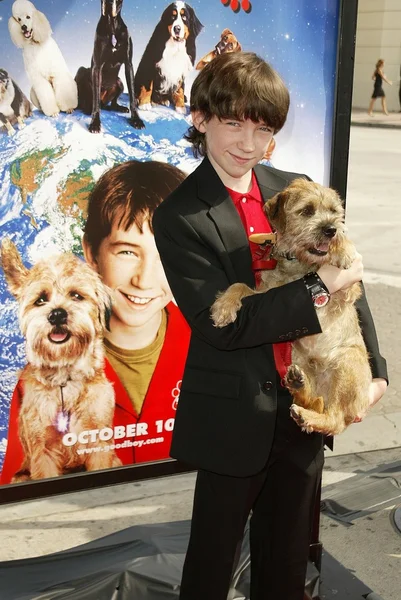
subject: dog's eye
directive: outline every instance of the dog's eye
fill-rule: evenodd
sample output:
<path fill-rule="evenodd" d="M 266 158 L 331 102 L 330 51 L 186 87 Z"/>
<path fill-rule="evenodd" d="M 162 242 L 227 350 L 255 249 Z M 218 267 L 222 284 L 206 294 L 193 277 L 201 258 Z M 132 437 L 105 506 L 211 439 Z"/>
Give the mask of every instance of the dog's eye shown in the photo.
<path fill-rule="evenodd" d="M 28 15 L 25 17 L 28 19 L 32 18 Z"/>
<path fill-rule="evenodd" d="M 182 17 L 183 22 L 184 21 L 188 20 L 187 19 L 187 18 L 184 14 Z"/>
<path fill-rule="evenodd" d="M 314 205 L 306 205 L 300 212 L 300 214 L 307 217 L 312 216 L 315 214 L 315 210 L 313 206 Z"/>
<path fill-rule="evenodd" d="M 19 17 L 18 16 L 18 21 L 21 22 L 21 18 Z"/>
<path fill-rule="evenodd" d="M 78 301 L 82 301 L 84 298 L 79 293 L 75 291 L 71 291 L 70 293 L 70 297 L 74 300 Z"/>
<path fill-rule="evenodd" d="M 42 293 L 35 302 L 35 306 L 41 306 L 47 303 L 48 301 L 48 297 L 46 293 Z"/>
<path fill-rule="evenodd" d="M 233 49 L 233 44 L 231 43 L 229 43 L 228 46 L 229 49 Z"/>

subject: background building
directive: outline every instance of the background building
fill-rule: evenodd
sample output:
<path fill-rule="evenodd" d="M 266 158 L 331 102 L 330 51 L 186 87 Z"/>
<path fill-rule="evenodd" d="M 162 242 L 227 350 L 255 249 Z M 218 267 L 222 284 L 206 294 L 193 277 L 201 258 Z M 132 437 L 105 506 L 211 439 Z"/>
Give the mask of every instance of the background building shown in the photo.
<path fill-rule="evenodd" d="M 392 87 L 384 83 L 384 87 L 389 111 L 400 111 L 398 95 L 400 82 L 401 48 L 401 0 L 359 0 L 356 45 L 353 99 L 353 108 L 367 108 L 373 89 L 372 73 L 379 57 L 385 60 L 384 73 L 393 83 Z M 380 109 L 380 101 L 376 101 L 375 110 Z"/>

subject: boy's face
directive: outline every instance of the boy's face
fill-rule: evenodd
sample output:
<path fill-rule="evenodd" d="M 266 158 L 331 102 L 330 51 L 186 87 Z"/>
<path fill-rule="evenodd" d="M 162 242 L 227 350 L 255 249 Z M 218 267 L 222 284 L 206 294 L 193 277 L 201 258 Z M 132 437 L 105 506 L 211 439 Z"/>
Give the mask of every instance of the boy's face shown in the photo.
<path fill-rule="evenodd" d="M 102 276 L 103 282 L 114 291 L 110 328 L 113 333 L 113 326 L 120 331 L 127 327 L 127 332 L 132 333 L 132 328 L 141 328 L 160 324 L 161 311 L 172 299 L 172 294 L 165 276 L 154 239 L 154 236 L 149 227 L 149 221 L 145 220 L 143 224 L 143 232 L 139 230 L 135 223 L 126 231 L 113 225 L 110 235 L 101 242 L 97 256 L 93 257 L 90 249 L 84 241 L 84 250 L 86 259 L 91 265 Z"/>
<path fill-rule="evenodd" d="M 193 112 L 192 117 L 194 126 L 202 133 L 206 135 L 207 156 L 225 185 L 230 188 L 235 187 L 239 180 L 245 179 L 250 181 L 252 168 L 263 158 L 272 139 L 274 134 L 273 128 L 261 122 L 255 123 L 249 119 L 244 120 L 226 119 L 220 120 L 214 116 L 209 121 L 205 121 L 202 112 Z"/>

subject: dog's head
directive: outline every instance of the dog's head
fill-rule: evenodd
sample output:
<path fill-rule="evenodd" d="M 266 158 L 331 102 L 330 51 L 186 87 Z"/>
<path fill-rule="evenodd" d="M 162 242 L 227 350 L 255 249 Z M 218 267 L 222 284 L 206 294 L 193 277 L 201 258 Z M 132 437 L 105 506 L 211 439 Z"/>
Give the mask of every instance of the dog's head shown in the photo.
<path fill-rule="evenodd" d="M 123 0 L 101 0 L 101 8 L 103 16 L 115 18 L 120 14 L 123 4 Z"/>
<path fill-rule="evenodd" d="M 220 41 L 216 44 L 215 49 L 217 54 L 220 54 L 232 52 L 238 52 L 242 50 L 242 47 L 236 37 L 230 29 L 224 29 L 221 35 Z"/>
<path fill-rule="evenodd" d="M 97 274 L 91 267 L 72 254 L 61 254 L 39 262 L 29 269 L 24 265 L 14 244 L 7 239 L 2 242 L 1 253 L 2 265 L 9 289 L 19 303 L 19 318 L 21 330 L 26 340 L 27 357 L 29 362 L 38 368 L 72 365 L 89 351 L 94 349 L 96 341 L 102 340 L 103 329 L 107 324 L 105 315 L 110 313 L 110 295 Z"/>
<path fill-rule="evenodd" d="M 203 26 L 197 17 L 193 8 L 185 2 L 181 1 L 177 1 L 169 5 L 162 14 L 161 21 L 166 27 L 172 40 L 176 42 L 185 42 L 189 37 L 196 38 Z"/>
<path fill-rule="evenodd" d="M 12 16 L 8 23 L 10 35 L 12 40 L 17 47 L 22 48 L 27 44 L 32 43 L 42 43 L 50 37 L 51 33 L 51 29 L 50 24 L 45 15 L 36 9 L 33 3 L 28 0 L 17 0 L 13 3 L 12 10 Z"/>
<path fill-rule="evenodd" d="M 7 71 L 3 69 L 0 68 L 0 99 L 2 99 L 7 89 L 10 84 L 11 80 Z"/>
<path fill-rule="evenodd" d="M 338 250 L 345 236 L 344 209 L 340 197 L 334 190 L 302 178 L 295 180 L 284 190 L 276 195 L 266 203 L 264 209 L 272 226 L 278 232 L 277 251 L 295 256 L 300 262 L 311 265 L 330 263 L 330 255 Z"/>

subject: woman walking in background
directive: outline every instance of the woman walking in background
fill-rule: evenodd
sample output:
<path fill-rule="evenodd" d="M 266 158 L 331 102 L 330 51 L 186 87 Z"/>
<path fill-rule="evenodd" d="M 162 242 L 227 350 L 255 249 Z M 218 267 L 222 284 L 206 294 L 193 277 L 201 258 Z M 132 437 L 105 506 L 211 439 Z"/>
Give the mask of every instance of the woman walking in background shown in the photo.
<path fill-rule="evenodd" d="M 383 72 L 384 60 L 379 59 L 376 65 L 375 70 L 372 76 L 372 80 L 374 80 L 374 88 L 368 110 L 368 115 L 372 117 L 374 104 L 377 98 L 381 98 L 383 112 L 387 115 L 389 114 L 387 110 L 385 95 L 382 85 L 383 80 L 390 85 L 392 85 L 392 81 L 388 80 Z"/>

